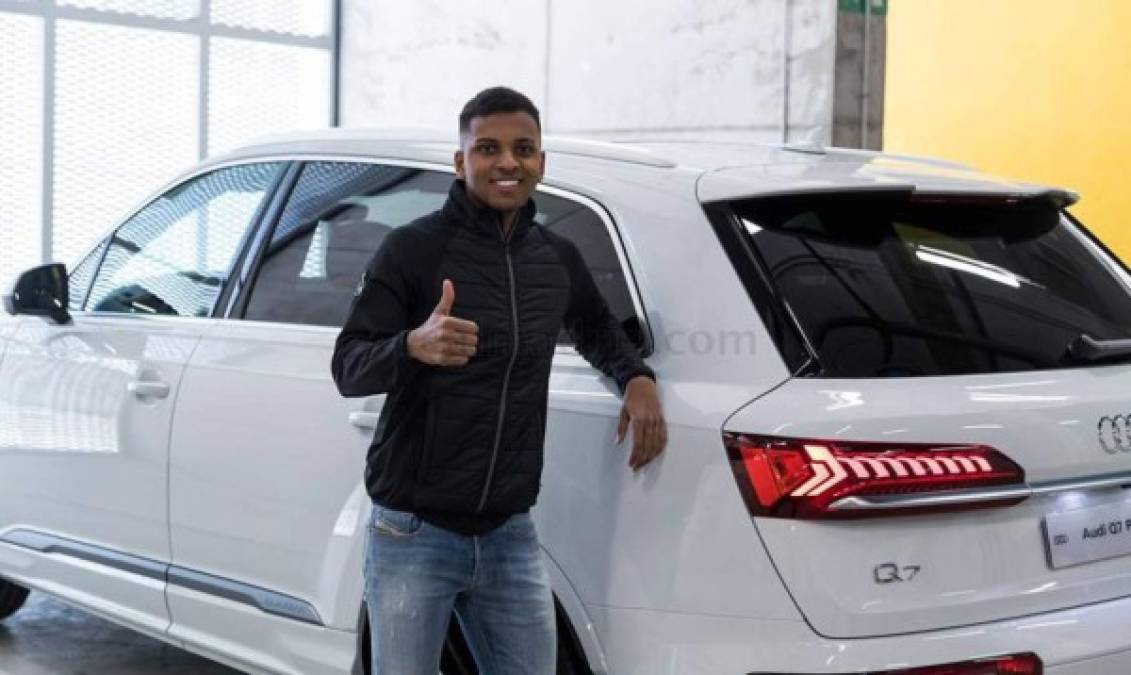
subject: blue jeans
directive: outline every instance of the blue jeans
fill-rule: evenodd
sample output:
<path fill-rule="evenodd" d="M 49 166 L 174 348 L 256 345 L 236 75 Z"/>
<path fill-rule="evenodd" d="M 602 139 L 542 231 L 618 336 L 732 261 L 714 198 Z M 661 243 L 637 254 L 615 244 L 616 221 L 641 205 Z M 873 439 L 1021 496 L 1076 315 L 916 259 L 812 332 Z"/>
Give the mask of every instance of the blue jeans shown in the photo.
<path fill-rule="evenodd" d="M 450 617 L 454 609 L 482 675 L 553 675 L 556 671 L 556 625 L 552 597 L 533 521 L 529 514 L 516 514 L 495 530 L 483 536 L 465 536 L 430 525 L 414 514 L 373 506 L 365 559 L 366 596 L 371 630 L 372 675 L 432 675 L 438 672 L 440 657 Z"/>

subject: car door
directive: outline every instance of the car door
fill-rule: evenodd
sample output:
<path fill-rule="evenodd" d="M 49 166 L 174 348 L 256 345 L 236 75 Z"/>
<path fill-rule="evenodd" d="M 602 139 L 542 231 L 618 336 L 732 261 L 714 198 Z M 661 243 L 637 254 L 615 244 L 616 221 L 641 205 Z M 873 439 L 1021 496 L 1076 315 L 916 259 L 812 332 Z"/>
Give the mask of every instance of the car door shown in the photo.
<path fill-rule="evenodd" d="M 176 397 L 186 363 L 202 332 L 212 324 L 211 312 L 248 228 L 283 163 L 254 163 L 212 170 L 182 182 L 137 212 L 97 247 L 72 275 L 72 322 L 62 326 L 38 317 L 23 317 L 11 331 L 0 374 L 0 565 L 21 579 L 149 632 L 164 632 L 169 622 L 164 593 L 166 568 L 171 557 L 167 513 L 168 442 Z"/>
<path fill-rule="evenodd" d="M 345 672 L 354 658 L 362 590 L 361 559 L 370 500 L 363 486 L 364 459 L 385 397 L 346 400 L 339 395 L 329 373 L 333 347 L 364 267 L 389 231 L 438 208 L 446 197 L 451 175 L 383 165 L 346 162 L 306 163 L 287 203 L 258 254 L 258 269 L 240 283 L 245 290 L 235 301 L 232 318 L 211 327 L 192 356 L 181 389 L 171 443 L 170 508 L 173 561 L 169 591 L 173 635 L 203 649 L 238 650 L 241 662 L 255 667 L 306 673 Z"/>

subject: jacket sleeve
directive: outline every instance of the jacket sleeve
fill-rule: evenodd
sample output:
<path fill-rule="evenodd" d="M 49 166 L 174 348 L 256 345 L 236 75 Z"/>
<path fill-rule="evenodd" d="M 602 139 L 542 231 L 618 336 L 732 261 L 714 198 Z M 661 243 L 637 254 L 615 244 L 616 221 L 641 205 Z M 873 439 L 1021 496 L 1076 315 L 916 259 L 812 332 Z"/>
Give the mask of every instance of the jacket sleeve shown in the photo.
<path fill-rule="evenodd" d="M 569 272 L 571 293 L 565 319 L 565 327 L 573 339 L 579 353 L 601 372 L 615 380 L 622 394 L 630 380 L 641 375 L 656 380 L 654 372 L 643 361 L 638 351 L 608 307 L 579 251 L 573 243 L 563 238 L 559 238 L 558 250 Z"/>
<path fill-rule="evenodd" d="M 409 252 L 398 232 L 394 231 L 388 235 L 364 271 L 344 325 L 336 341 L 331 364 L 332 375 L 339 392 L 346 397 L 369 396 L 388 392 L 398 385 L 402 385 L 420 369 L 421 365 L 410 358 L 407 349 L 407 334 L 415 327 L 410 325 L 411 305 L 415 282 L 408 272 L 411 267 L 406 261 Z"/>

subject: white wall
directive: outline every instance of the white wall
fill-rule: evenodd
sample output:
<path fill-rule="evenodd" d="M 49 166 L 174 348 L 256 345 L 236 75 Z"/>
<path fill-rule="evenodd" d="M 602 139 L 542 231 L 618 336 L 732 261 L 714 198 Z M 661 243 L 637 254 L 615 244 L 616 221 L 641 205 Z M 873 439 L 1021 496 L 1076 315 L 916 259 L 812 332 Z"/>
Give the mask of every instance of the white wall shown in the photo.
<path fill-rule="evenodd" d="M 831 115 L 837 0 L 666 0 L 662 2 L 579 0 L 344 0 L 342 32 L 342 126 L 429 126 L 455 130 L 456 117 L 464 102 L 482 88 L 502 83 L 525 92 L 543 112 L 545 131 L 593 136 L 705 136 L 780 141 L 786 128 L 790 141 L 804 138 L 815 128 L 819 141 L 827 141 Z"/>

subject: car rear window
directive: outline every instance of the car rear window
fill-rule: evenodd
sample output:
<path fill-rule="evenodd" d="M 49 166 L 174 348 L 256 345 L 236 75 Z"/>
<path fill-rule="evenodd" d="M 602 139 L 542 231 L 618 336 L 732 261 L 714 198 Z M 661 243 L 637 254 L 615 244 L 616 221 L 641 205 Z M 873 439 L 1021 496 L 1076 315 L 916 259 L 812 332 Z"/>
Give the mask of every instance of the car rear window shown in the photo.
<path fill-rule="evenodd" d="M 1131 278 L 1119 263 L 1047 199 L 923 197 L 906 192 L 792 196 L 752 199 L 731 205 L 776 298 L 793 317 L 819 362 L 821 377 L 894 377 L 1006 372 L 1067 367 L 1066 346 L 1084 333 L 1098 340 L 1131 338 Z"/>

